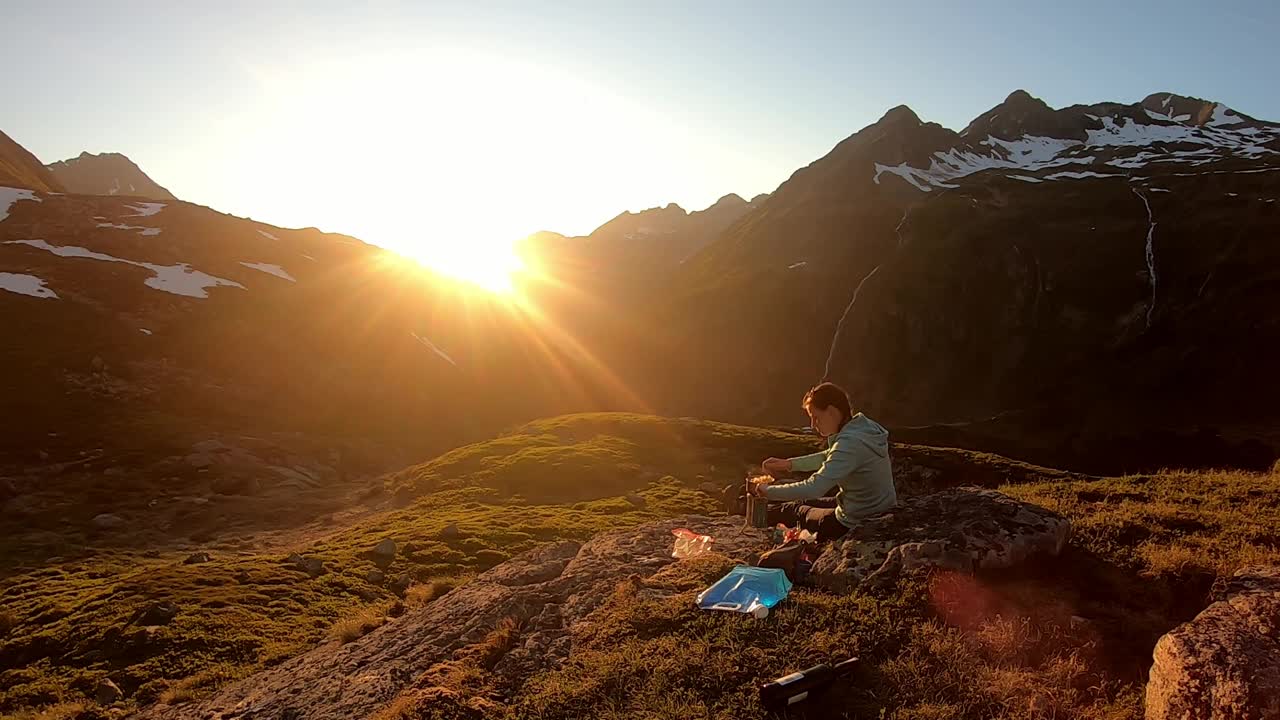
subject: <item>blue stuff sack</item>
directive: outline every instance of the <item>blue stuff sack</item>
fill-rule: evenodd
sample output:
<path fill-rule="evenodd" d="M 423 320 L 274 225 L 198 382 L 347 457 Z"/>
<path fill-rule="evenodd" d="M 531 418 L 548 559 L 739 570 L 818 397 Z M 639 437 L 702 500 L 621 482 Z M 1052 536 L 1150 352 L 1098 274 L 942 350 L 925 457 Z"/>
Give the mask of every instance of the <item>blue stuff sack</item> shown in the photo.
<path fill-rule="evenodd" d="M 792 586 L 784 571 L 777 568 L 762 568 L 743 565 L 737 565 L 723 577 L 698 595 L 696 601 L 699 608 L 709 610 L 721 610 L 748 613 L 760 618 L 767 616 L 768 610 L 787 596 Z"/>

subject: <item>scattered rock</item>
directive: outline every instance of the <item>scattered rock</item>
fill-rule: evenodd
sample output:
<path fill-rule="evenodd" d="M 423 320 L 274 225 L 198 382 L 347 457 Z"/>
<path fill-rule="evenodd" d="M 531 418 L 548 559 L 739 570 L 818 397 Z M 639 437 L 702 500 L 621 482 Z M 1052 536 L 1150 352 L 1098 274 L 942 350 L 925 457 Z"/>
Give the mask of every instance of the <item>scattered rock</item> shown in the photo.
<path fill-rule="evenodd" d="M 381 585 L 385 580 L 385 575 L 383 571 L 378 569 L 372 569 L 366 574 L 365 578 L 366 582 L 376 585 Z"/>
<path fill-rule="evenodd" d="M 406 575 L 402 575 L 391 582 L 389 589 L 398 596 L 402 597 L 406 594 L 407 590 L 412 584 L 412 578 Z"/>
<path fill-rule="evenodd" d="M 293 468 L 272 465 L 269 468 L 293 484 L 302 487 L 308 487 L 313 488 L 320 487 L 320 483 L 308 473 L 302 472 L 302 468 L 297 467 Z"/>
<path fill-rule="evenodd" d="M 383 568 L 390 566 L 394 559 L 397 551 L 397 546 L 394 540 L 390 538 L 386 538 L 377 544 L 372 551 L 372 555 L 374 562 Z"/>
<path fill-rule="evenodd" d="M 103 513 L 94 517 L 91 522 L 94 527 L 101 530 L 108 530 L 118 528 L 125 524 L 125 519 L 117 515 L 107 513 Z"/>
<path fill-rule="evenodd" d="M 123 695 L 122 691 L 114 682 L 109 679 L 103 679 L 98 682 L 94 690 L 94 696 L 98 703 L 104 705 L 110 705 L 122 699 Z"/>
<path fill-rule="evenodd" d="M 393 503 L 398 507 L 405 507 L 412 503 L 414 494 L 411 488 L 405 487 L 401 487 L 394 492 L 393 499 Z"/>
<path fill-rule="evenodd" d="M 723 485 L 712 481 L 703 481 L 698 486 L 699 490 L 705 494 L 714 497 L 720 497 L 724 489 Z"/>
<path fill-rule="evenodd" d="M 1065 546 L 1071 529 L 1068 520 L 1046 509 L 1020 501 L 996 491 L 976 488 L 956 488 L 932 494 L 904 499 L 895 510 L 863 520 L 858 527 L 826 549 L 813 564 L 811 576 L 815 584 L 839 592 L 848 592 L 862 584 L 892 581 L 898 572 L 923 567 L 936 567 L 964 572 L 1015 567 L 1038 555 L 1056 556 Z"/>
<path fill-rule="evenodd" d="M 208 454 L 200 453 L 193 453 L 186 456 L 185 461 L 191 468 L 201 469 L 209 467 L 213 464 L 213 460 Z"/>
<path fill-rule="evenodd" d="M 295 569 L 304 572 L 313 578 L 325 574 L 326 570 L 324 562 L 318 558 L 304 556 L 294 553 L 287 557 L 285 562 L 290 565 Z"/>
<path fill-rule="evenodd" d="M 460 533 L 458 526 L 454 523 L 450 523 L 440 531 L 440 537 L 446 539 L 453 539 L 459 537 Z"/>
<path fill-rule="evenodd" d="M 261 482 L 256 476 L 248 475 L 220 475 L 213 480 L 210 486 L 213 492 L 222 495 L 256 495 L 261 492 Z"/>
<path fill-rule="evenodd" d="M 192 445 L 192 452 L 206 455 L 219 452 L 230 452 L 232 448 L 219 440 L 213 439 L 202 441 Z"/>
<path fill-rule="evenodd" d="M 143 556 L 148 559 L 157 559 L 161 557 L 161 554 L 159 550 L 151 549 L 153 550 L 148 550 L 143 553 Z"/>
<path fill-rule="evenodd" d="M 629 503 L 638 508 L 646 507 L 647 501 L 644 497 L 634 493 L 630 493 L 624 496 L 624 498 Z"/>
<path fill-rule="evenodd" d="M 1145 697 L 1147 720 L 1171 720 L 1189 718 L 1277 720 L 1280 716 L 1280 566 L 1243 568 L 1234 575 L 1218 599 L 1193 619 L 1163 636 L 1156 644 Z"/>
<path fill-rule="evenodd" d="M 0 478 L 0 506 L 2 506 L 10 500 L 18 496 L 19 492 L 16 482 L 8 478 Z"/>
<path fill-rule="evenodd" d="M 188 565 L 206 563 L 211 561 L 211 557 L 209 553 L 201 551 L 202 552 L 191 553 L 183 562 L 183 564 Z"/>
<path fill-rule="evenodd" d="M 179 612 L 178 606 L 169 600 L 150 604 L 136 615 L 135 624 L 145 626 L 157 626 L 169 624 Z"/>

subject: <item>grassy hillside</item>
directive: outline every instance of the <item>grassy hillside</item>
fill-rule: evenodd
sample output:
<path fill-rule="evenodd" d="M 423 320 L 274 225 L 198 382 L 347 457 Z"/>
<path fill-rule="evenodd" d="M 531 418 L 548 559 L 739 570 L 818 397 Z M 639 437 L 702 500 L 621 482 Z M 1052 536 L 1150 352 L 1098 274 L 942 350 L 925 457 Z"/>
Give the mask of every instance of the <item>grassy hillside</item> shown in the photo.
<path fill-rule="evenodd" d="M 466 718 L 596 719 L 653 718 L 765 718 L 754 691 L 758 683 L 818 663 L 856 655 L 865 661 L 848 680 L 792 713 L 790 717 L 880 717 L 902 719 L 1141 718 L 1143 685 L 1156 639 L 1203 608 L 1212 582 L 1245 564 L 1275 557 L 1280 514 L 1280 473 L 1166 473 L 1158 475 L 1002 486 L 1004 492 L 1060 510 L 1073 520 L 1078 534 L 1061 558 L 1018 572 L 980 579 L 944 574 L 912 578 L 884 594 L 843 596 L 799 588 L 763 622 L 694 609 L 693 596 L 730 567 L 726 559 L 713 556 L 674 565 L 646 584 L 677 592 L 663 599 L 639 599 L 624 587 L 576 639 L 575 653 L 565 665 L 509 687 L 481 671 L 445 670 L 426 689 L 410 690 L 384 711 L 383 720 Z M 502 629 L 491 642 L 502 642 L 511 629 Z"/>
<path fill-rule="evenodd" d="M 1140 717 L 1140 692 L 1155 639 L 1202 608 L 1214 579 L 1277 552 L 1280 519 L 1280 473 L 1180 473 L 1083 480 L 1008 464 L 1004 491 L 1070 516 L 1077 530 L 1069 552 L 1053 563 L 981 580 L 940 576 L 910 580 L 887 595 L 841 597 L 799 589 L 764 622 L 692 610 L 692 595 L 725 570 L 722 558 L 678 564 L 651 581 L 675 592 L 670 598 L 639 600 L 624 592 L 610 601 L 567 665 L 507 687 L 484 673 L 519 627 L 499 628 L 471 670 L 443 668 L 431 689 L 410 692 L 383 713 L 389 717 L 635 718 L 642 717 L 760 718 L 753 690 L 757 682 L 821 660 L 858 654 L 865 664 L 838 692 L 813 704 L 811 715 L 909 718 Z M 295 547 L 263 549 L 252 536 L 210 541 L 210 562 L 186 565 L 183 554 L 109 550 L 13 575 L 0 583 L 0 712 L 22 716 L 38 707 L 73 718 L 81 705 L 97 713 L 87 698 L 100 678 L 111 677 L 126 693 L 125 709 L 154 701 L 179 702 L 329 640 L 352 639 L 414 602 L 425 602 L 467 577 L 547 540 L 574 539 L 672 514 L 716 510 L 700 483 L 739 481 L 750 464 L 766 456 L 806 453 L 816 445 L 811 437 L 709 422 L 593 413 L 541 420 L 388 476 L 365 500 L 373 509 L 354 525 L 332 527 Z M 955 451 L 946 460 L 958 474 L 971 456 L 974 478 L 998 471 L 1000 458 Z M 379 580 L 370 550 L 385 537 L 395 539 L 399 552 Z M 148 628 L 138 613 L 167 600 L 179 609 L 170 623 Z M 325 565 L 315 577 L 286 557 L 294 550 Z M 401 600 L 389 586 L 402 578 L 418 584 Z"/>
<path fill-rule="evenodd" d="M 602 530 L 634 525 L 656 517 L 715 510 L 710 497 L 693 489 L 706 480 L 739 481 L 748 465 L 770 455 L 812 451 L 813 438 L 715 423 L 605 414 L 568 416 L 528 424 L 489 441 L 467 446 L 390 476 L 368 501 L 409 506 L 376 513 L 354 527 L 336 529 L 296 551 L 325 563 L 325 573 L 314 578 L 287 560 L 290 550 L 254 551 L 254 538 L 227 538 L 209 544 L 210 563 L 184 564 L 186 553 L 149 557 L 141 551 L 107 550 L 70 562 L 58 562 L 4 579 L 0 594 L 0 713 L 82 700 L 100 679 L 110 676 L 133 702 L 146 703 L 165 695 L 183 697 L 299 653 L 343 629 L 333 626 L 362 613 L 382 613 L 396 600 L 389 584 L 404 577 L 425 586 L 453 583 L 547 540 L 586 538 Z M 381 583 L 368 581 L 375 565 L 367 553 L 384 538 L 393 538 L 401 549 Z M 135 617 L 154 602 L 174 602 L 180 610 L 170 624 L 146 629 Z M 645 499 L 640 507 L 623 497 L 631 492 Z"/>

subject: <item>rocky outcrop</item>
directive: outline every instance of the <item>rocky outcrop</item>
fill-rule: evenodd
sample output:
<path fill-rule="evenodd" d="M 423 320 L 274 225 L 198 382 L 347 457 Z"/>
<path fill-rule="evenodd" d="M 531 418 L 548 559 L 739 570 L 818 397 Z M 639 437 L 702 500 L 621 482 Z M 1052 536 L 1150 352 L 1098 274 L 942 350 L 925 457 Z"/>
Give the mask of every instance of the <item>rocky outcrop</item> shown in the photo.
<path fill-rule="evenodd" d="M 571 629 L 598 608 L 623 580 L 645 579 L 676 561 L 671 556 L 673 528 L 686 527 L 716 537 L 715 551 L 748 562 L 765 546 L 761 531 L 742 528 L 742 518 L 682 517 L 652 523 L 636 528 L 600 534 L 586 543 L 570 541 L 552 543 L 501 564 L 426 606 L 416 609 L 349 644 L 330 643 L 225 689 L 199 704 L 153 706 L 140 715 L 147 718 L 237 718 L 261 720 L 280 718 L 305 719 L 366 717 L 381 708 L 426 671 L 480 641 L 504 623 L 514 620 L 522 630 L 511 648 L 494 667 L 495 673 L 518 676 L 556 663 L 569 655 Z"/>
<path fill-rule="evenodd" d="M 867 519 L 844 538 L 834 543 L 814 563 L 811 574 L 814 584 L 844 593 L 862 584 L 888 581 L 901 571 L 924 567 L 936 567 L 966 572 L 1014 567 L 1033 557 L 1057 555 L 1065 547 L 1070 531 L 1070 522 L 1055 513 L 992 490 L 973 488 L 957 488 L 904 500 L 893 511 Z"/>
<path fill-rule="evenodd" d="M 1156 644 L 1146 694 L 1146 717 L 1150 720 L 1226 720 L 1230 719 L 1269 720 L 1280 718 L 1280 566 L 1246 568 L 1235 573 L 1220 598 L 1191 621 L 1166 634 Z"/>

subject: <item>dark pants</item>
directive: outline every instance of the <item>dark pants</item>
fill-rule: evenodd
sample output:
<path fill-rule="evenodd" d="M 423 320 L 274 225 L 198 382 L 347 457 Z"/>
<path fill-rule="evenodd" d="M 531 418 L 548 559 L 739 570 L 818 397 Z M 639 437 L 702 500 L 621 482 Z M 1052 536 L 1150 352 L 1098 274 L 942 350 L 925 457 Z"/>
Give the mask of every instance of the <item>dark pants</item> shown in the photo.
<path fill-rule="evenodd" d="M 848 532 L 848 528 L 836 518 L 836 497 L 825 497 L 799 502 L 788 502 L 769 506 L 768 522 L 771 527 L 781 523 L 789 527 L 799 526 L 817 534 L 819 542 L 826 542 L 840 537 Z"/>

